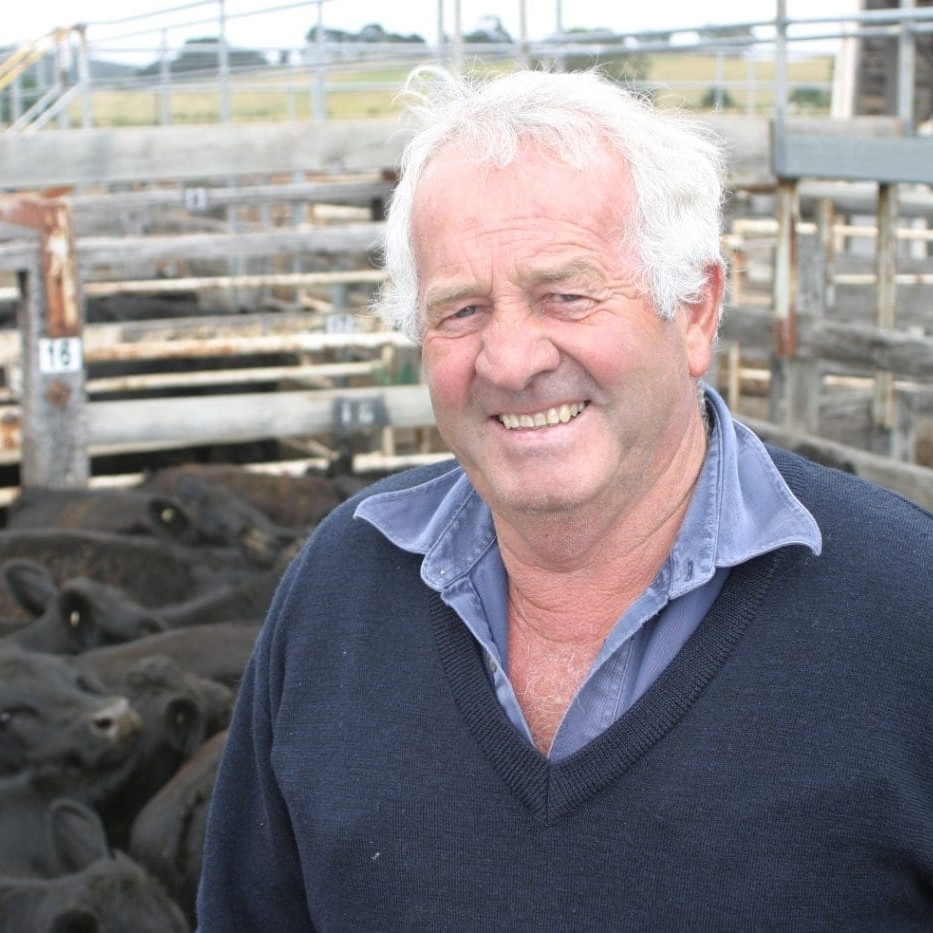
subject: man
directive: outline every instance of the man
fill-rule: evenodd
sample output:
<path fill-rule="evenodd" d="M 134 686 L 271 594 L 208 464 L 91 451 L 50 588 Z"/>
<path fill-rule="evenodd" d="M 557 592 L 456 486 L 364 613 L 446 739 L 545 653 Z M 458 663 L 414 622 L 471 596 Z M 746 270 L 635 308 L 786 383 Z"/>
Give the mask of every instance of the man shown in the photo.
<path fill-rule="evenodd" d="M 929 514 L 882 490 L 761 444 L 700 381 L 710 362 L 722 295 L 720 151 L 706 134 L 682 119 L 655 111 L 597 75 L 523 72 L 478 84 L 439 80 L 414 108 L 421 127 L 407 147 L 387 226 L 385 316 L 420 342 L 437 424 L 457 461 L 394 476 L 333 512 L 284 578 L 245 677 L 212 806 L 199 907 L 203 930 L 907 930 L 933 925 L 933 751 L 930 702 L 933 529 Z"/>

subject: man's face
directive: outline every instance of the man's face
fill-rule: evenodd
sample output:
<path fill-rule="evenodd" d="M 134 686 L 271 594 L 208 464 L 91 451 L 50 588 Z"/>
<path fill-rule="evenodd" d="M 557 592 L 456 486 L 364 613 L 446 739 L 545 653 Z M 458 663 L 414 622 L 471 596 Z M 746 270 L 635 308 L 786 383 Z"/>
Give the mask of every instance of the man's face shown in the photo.
<path fill-rule="evenodd" d="M 496 516 L 515 520 L 523 513 L 594 509 L 593 515 L 617 514 L 648 493 L 700 427 L 694 380 L 707 369 L 714 323 L 690 305 L 669 322 L 661 320 L 634 282 L 634 263 L 619 247 L 630 213 L 631 181 L 623 159 L 607 149 L 598 150 L 584 171 L 559 163 L 526 145 L 514 163 L 502 169 L 471 163 L 452 143 L 434 157 L 421 180 L 414 203 L 413 235 L 425 324 L 422 358 L 440 432 Z"/>

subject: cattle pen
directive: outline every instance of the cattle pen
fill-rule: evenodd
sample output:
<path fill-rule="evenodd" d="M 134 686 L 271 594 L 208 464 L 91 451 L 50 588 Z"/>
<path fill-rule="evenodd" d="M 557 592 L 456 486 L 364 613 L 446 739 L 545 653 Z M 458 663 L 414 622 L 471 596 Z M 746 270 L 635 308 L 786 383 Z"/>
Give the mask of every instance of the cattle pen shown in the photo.
<path fill-rule="evenodd" d="M 382 277 L 377 250 L 384 206 L 391 193 L 400 142 L 387 121 L 366 121 L 89 130 L 0 137 L 0 174 L 9 193 L 0 197 L 0 265 L 9 326 L 0 333 L 0 462 L 20 468 L 7 483 L 7 499 L 23 485 L 80 486 L 99 481 L 105 457 L 267 441 L 281 461 L 332 458 L 338 449 L 391 466 L 442 455 L 414 346 L 373 319 L 366 308 Z M 782 128 L 783 164 L 776 155 L 773 120 L 712 114 L 705 118 L 727 142 L 729 203 L 722 245 L 731 261 L 731 286 L 712 380 L 726 393 L 735 410 L 768 440 L 809 451 L 929 505 L 933 504 L 930 303 L 930 139 L 898 137 L 895 121 L 870 117 L 832 123 L 796 120 Z M 838 154 L 855 141 L 873 159 L 840 174 Z M 905 189 L 893 207 L 889 191 L 898 182 Z M 897 177 L 871 178 L 896 163 Z M 792 160 L 809 150 L 811 163 Z"/>

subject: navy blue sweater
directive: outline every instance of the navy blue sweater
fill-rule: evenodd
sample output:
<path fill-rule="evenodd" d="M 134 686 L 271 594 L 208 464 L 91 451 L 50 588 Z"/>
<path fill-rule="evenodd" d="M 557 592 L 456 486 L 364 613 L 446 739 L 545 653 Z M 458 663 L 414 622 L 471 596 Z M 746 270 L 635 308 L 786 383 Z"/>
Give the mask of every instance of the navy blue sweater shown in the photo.
<path fill-rule="evenodd" d="M 353 931 L 794 930 L 895 931 L 933 928 L 933 522 L 929 513 L 859 480 L 774 450 L 777 466 L 821 526 L 825 550 L 818 558 L 802 547 L 787 547 L 734 569 L 714 607 L 674 661 L 632 709 L 604 734 L 567 760 L 551 764 L 518 735 L 498 704 L 467 629 L 419 579 L 420 558 L 397 550 L 367 523 L 352 520 L 352 502 L 336 510 L 315 534 L 284 579 L 245 677 L 212 807 L 198 911 L 203 931 Z M 390 479 L 395 486 L 418 482 L 428 471 L 419 470 Z"/>

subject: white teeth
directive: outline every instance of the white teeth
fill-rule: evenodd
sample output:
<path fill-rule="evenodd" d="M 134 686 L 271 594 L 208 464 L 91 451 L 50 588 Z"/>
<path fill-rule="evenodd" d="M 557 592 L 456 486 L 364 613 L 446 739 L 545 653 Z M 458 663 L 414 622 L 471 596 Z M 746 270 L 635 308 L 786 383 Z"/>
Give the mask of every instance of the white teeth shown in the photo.
<path fill-rule="evenodd" d="M 556 425 L 568 422 L 585 409 L 586 403 L 581 402 L 569 404 L 564 404 L 557 408 L 550 408 L 543 412 L 538 412 L 533 415 L 523 414 L 504 414 L 499 416 L 499 420 L 507 429 L 511 430 L 520 428 L 529 429 Z"/>

